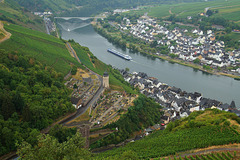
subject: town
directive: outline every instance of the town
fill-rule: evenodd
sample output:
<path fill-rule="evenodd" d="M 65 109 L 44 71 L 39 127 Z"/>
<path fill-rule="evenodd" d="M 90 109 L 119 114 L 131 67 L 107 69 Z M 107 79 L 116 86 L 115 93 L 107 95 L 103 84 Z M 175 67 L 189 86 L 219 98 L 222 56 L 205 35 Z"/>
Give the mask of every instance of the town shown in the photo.
<path fill-rule="evenodd" d="M 49 36 L 52 32 L 56 32 L 56 27 L 55 22 L 54 24 L 50 18 L 49 18 L 52 14 L 53 13 L 49 11 L 47 12 L 34 12 L 34 15 L 38 16 L 43 18 L 45 25 L 47 34 L 49 34 Z"/>
<path fill-rule="evenodd" d="M 134 72 L 131 74 L 124 70 L 119 70 L 124 77 L 125 81 L 129 82 L 133 86 L 139 88 L 141 93 L 145 95 L 154 99 L 158 103 L 164 107 L 163 109 L 165 112 L 165 116 L 170 118 L 166 118 L 167 122 L 182 118 L 187 116 L 194 111 L 204 110 L 208 108 L 214 109 L 215 108 L 220 110 L 232 112 L 239 116 L 240 116 L 240 110 L 237 109 L 233 100 L 229 106 L 229 104 L 203 97 L 201 93 L 196 92 L 192 93 L 188 93 L 176 87 L 172 87 L 164 83 L 160 82 L 154 77 L 148 77 L 146 73 L 138 72 L 140 73 Z"/>
<path fill-rule="evenodd" d="M 169 52 L 169 56 L 171 53 L 175 57 L 186 62 L 194 63 L 199 65 L 204 66 L 209 69 L 218 69 L 218 70 L 225 69 L 222 71 L 225 73 L 231 74 L 239 76 L 240 74 L 240 48 L 231 51 L 229 50 L 225 50 L 225 45 L 224 41 L 217 40 L 215 34 L 213 30 L 209 30 L 205 33 L 201 30 L 197 28 L 193 29 L 194 30 L 183 29 L 176 27 L 172 30 L 166 29 L 169 24 L 165 21 L 163 25 L 159 25 L 155 19 L 149 18 L 146 14 L 138 19 L 136 24 L 134 24 L 127 18 L 123 18 L 123 21 L 115 26 L 125 33 L 129 33 L 133 36 L 142 40 L 149 43 L 157 42 L 156 45 L 168 46 Z M 157 55 L 155 56 L 163 55 L 163 53 L 157 53 L 151 53 Z M 231 67 L 230 71 L 223 68 Z"/>

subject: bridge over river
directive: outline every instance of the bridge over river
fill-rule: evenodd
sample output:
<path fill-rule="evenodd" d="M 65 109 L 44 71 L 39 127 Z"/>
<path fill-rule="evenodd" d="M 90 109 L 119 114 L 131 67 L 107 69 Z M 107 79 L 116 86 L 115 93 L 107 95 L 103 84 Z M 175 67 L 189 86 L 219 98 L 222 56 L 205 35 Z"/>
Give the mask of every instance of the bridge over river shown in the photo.
<path fill-rule="evenodd" d="M 66 20 L 75 19 L 79 19 L 84 20 L 93 19 L 104 18 L 102 17 L 53 17 L 56 19 L 62 19 Z"/>

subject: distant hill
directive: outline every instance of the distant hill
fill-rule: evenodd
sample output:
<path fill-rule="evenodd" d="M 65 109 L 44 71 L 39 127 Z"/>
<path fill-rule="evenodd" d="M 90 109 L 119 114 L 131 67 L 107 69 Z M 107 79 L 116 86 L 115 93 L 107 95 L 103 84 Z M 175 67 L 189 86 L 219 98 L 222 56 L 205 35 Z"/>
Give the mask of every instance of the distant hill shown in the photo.
<path fill-rule="evenodd" d="M 203 148 L 215 145 L 220 145 L 232 143 L 240 143 L 240 118 L 233 114 L 228 112 L 222 111 L 216 109 L 212 110 L 208 109 L 204 111 L 193 112 L 189 117 L 177 120 L 168 124 L 166 129 L 162 131 L 157 131 L 146 137 L 140 140 L 130 143 L 123 147 L 101 153 L 96 158 L 103 159 L 112 158 L 116 159 L 124 157 L 130 154 L 133 156 L 132 159 L 140 159 L 155 158 L 169 155 L 173 155 L 176 153 L 198 148 Z"/>
<path fill-rule="evenodd" d="M 43 32 L 45 32 L 45 27 L 43 21 L 43 19 L 37 16 L 35 16 L 30 12 L 24 8 L 21 7 L 18 3 L 13 0 L 6 0 L 0 2 L 0 21 L 6 21 L 11 23 L 16 24 L 29 28 Z"/>
<path fill-rule="evenodd" d="M 153 7 L 149 13 L 149 15 L 155 17 L 160 18 L 164 18 L 171 15 L 175 15 L 178 18 L 186 18 L 189 16 L 196 16 L 200 14 L 200 13 L 205 14 L 209 9 L 213 12 L 211 16 L 212 17 L 220 17 L 240 23 L 240 17 L 238 16 L 240 13 L 240 1 L 238 0 L 218 0 L 216 1 L 210 1 L 202 2 L 193 3 L 195 2 L 187 3 L 179 3 L 169 5 L 169 4 Z"/>
<path fill-rule="evenodd" d="M 50 10 L 56 13 L 63 14 L 61 15 L 77 16 L 81 15 L 82 16 L 88 16 L 92 15 L 97 14 L 104 11 L 108 11 L 115 8 L 129 8 L 136 7 L 142 5 L 163 4 L 173 4 L 183 2 L 194 2 L 205 1 L 203 0 L 167 0 L 169 1 L 163 0 L 147 0 L 149 1 L 143 0 L 103 0 L 105 1 L 97 0 L 87 0 L 89 1 L 83 0 L 57 0 L 59 1 L 53 0 L 38 0 L 32 1 L 20 0 L 16 0 L 20 5 L 25 7 L 26 8 L 31 11 L 43 11 Z"/>

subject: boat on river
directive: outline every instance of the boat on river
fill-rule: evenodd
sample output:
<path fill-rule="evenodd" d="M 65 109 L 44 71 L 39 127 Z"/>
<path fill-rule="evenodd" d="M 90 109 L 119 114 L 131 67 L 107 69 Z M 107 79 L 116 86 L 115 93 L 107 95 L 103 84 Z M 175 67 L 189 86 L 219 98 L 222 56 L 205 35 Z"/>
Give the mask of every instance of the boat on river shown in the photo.
<path fill-rule="evenodd" d="M 113 49 L 108 49 L 107 51 L 113 54 L 122 58 L 126 60 L 130 60 L 128 61 L 132 60 L 131 56 L 121 53 Z"/>

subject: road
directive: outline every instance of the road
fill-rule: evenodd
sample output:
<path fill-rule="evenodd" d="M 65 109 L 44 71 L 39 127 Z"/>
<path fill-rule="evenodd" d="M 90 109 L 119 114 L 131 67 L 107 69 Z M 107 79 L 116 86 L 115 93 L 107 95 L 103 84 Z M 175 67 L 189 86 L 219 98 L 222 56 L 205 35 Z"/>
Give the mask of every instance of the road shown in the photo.
<path fill-rule="evenodd" d="M 67 41 L 66 43 L 67 45 L 75 59 L 81 64 L 82 64 L 74 49 L 72 47 Z"/>
<path fill-rule="evenodd" d="M 44 16 L 44 21 L 46 29 L 47 34 L 50 35 L 49 27 L 48 26 L 46 18 Z"/>

